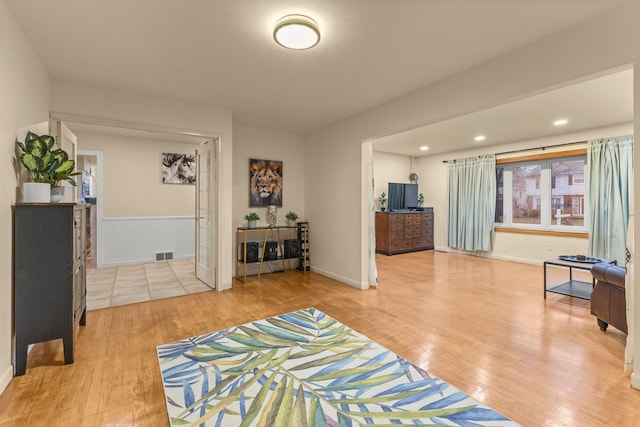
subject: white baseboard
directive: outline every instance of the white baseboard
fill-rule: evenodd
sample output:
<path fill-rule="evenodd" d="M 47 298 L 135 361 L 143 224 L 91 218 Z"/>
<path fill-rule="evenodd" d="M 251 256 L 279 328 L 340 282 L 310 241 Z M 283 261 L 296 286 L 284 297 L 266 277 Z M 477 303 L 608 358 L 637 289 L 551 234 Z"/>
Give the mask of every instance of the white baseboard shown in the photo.
<path fill-rule="evenodd" d="M 14 368 L 13 365 L 9 365 L 5 370 L 0 377 L 0 394 L 2 394 L 10 382 L 13 377 Z"/>
<path fill-rule="evenodd" d="M 491 255 L 489 258 L 493 259 L 509 261 L 523 263 L 541 266 L 543 265 L 543 261 L 534 260 L 521 258 L 512 257 L 504 256 Z"/>
<path fill-rule="evenodd" d="M 156 262 L 154 258 L 145 258 L 143 259 L 131 259 L 123 261 L 117 262 L 103 263 L 100 267 L 112 267 L 124 265 L 137 264 L 143 264 L 147 263 Z M 194 259 L 196 254 L 187 254 L 182 256 L 174 256 L 173 260 L 188 259 Z M 165 262 L 167 261 L 156 261 L 158 262 Z"/>
<path fill-rule="evenodd" d="M 435 248 L 436 251 L 450 253 L 466 255 L 473 256 L 479 256 L 485 258 L 500 260 L 515 262 L 530 264 L 535 265 L 543 265 L 543 261 L 521 258 L 497 255 L 492 252 L 484 253 L 481 255 L 477 255 L 473 253 L 450 248 L 445 246 L 443 247 L 439 246 Z"/>
<path fill-rule="evenodd" d="M 358 289 L 368 289 L 369 287 L 368 282 L 364 283 L 360 283 L 345 277 L 317 267 L 312 267 L 312 271 L 348 285 L 354 287 Z"/>
<path fill-rule="evenodd" d="M 634 373 L 632 374 L 631 375 L 631 386 L 632 388 L 640 390 L 640 374 Z"/>

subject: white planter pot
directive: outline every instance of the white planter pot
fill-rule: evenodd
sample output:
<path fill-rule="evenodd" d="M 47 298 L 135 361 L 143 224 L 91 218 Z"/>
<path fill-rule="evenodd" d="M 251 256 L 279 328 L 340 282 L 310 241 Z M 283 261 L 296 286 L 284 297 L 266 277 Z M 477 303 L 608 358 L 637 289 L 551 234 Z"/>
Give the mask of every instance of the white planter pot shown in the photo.
<path fill-rule="evenodd" d="M 50 197 L 50 201 L 53 203 L 57 203 L 61 201 L 64 195 L 65 189 L 65 187 L 53 187 L 51 188 Z"/>
<path fill-rule="evenodd" d="M 256 220 L 248 220 L 248 228 L 252 229 L 255 228 L 256 228 Z"/>
<path fill-rule="evenodd" d="M 22 202 L 27 203 L 49 203 L 51 200 L 51 187 L 49 183 L 24 182 L 22 185 Z"/>
<path fill-rule="evenodd" d="M 297 220 L 287 220 L 288 226 L 291 227 L 295 227 L 297 224 Z"/>

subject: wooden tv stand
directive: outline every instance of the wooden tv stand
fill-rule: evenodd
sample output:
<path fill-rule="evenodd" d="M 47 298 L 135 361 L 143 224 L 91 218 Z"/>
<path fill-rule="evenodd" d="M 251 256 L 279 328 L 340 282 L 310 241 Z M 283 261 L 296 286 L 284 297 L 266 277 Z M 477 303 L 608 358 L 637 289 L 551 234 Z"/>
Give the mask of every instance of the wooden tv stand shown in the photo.
<path fill-rule="evenodd" d="M 424 211 L 407 211 L 385 212 L 376 212 L 375 222 L 376 242 L 376 252 L 388 255 L 424 250 L 434 249 L 433 226 L 433 208 L 424 208 Z"/>

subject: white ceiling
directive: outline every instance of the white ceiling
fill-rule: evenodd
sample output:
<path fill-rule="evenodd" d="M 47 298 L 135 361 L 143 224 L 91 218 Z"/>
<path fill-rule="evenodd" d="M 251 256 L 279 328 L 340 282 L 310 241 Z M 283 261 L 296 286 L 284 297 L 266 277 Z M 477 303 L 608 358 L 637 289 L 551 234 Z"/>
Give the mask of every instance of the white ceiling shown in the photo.
<path fill-rule="evenodd" d="M 7 4 L 53 78 L 128 90 L 232 110 L 234 123 L 306 134 L 361 112 L 586 20 L 630 0 L 280 0 L 4 0 Z M 318 21 L 322 34 L 320 45 L 308 51 L 292 51 L 281 48 L 272 40 L 272 27 L 279 18 L 290 13 L 306 14 Z M 510 137 L 509 132 L 535 118 L 539 126 L 547 126 L 549 119 L 540 114 L 541 109 L 548 110 L 548 105 L 541 99 L 520 105 L 517 115 L 515 106 L 492 109 L 501 114 L 511 114 L 502 135 L 492 131 L 489 111 L 466 117 L 463 125 L 449 126 L 459 130 L 469 125 L 468 132 L 484 131 L 494 141 Z M 589 126 L 604 116 L 596 113 L 596 117 L 572 118 L 572 127 L 587 122 Z M 429 139 L 445 140 L 443 123 Z M 615 121 L 627 120 L 629 112 L 623 117 L 613 117 L 613 107 L 606 116 Z M 467 141 L 466 133 L 452 136 L 457 141 Z"/>

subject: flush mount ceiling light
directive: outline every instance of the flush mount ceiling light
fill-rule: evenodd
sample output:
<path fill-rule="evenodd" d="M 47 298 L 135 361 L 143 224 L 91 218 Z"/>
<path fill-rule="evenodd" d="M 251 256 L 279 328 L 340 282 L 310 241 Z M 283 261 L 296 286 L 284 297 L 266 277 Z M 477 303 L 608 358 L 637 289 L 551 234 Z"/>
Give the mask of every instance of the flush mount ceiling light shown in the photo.
<path fill-rule="evenodd" d="M 307 16 L 294 14 L 285 16 L 277 22 L 273 32 L 274 40 L 280 45 L 288 49 L 301 50 L 312 48 L 318 44 L 320 40 L 320 34 L 318 26 L 314 20 Z"/>
<path fill-rule="evenodd" d="M 555 120 L 553 123 L 554 126 L 563 126 L 567 124 L 568 122 L 568 120 L 566 119 L 557 119 L 559 120 Z"/>
<path fill-rule="evenodd" d="M 420 149 L 422 151 L 428 151 L 429 149 L 429 147 L 427 146 L 421 146 Z"/>
<path fill-rule="evenodd" d="M 474 140 L 478 142 L 483 141 L 487 138 L 483 135 L 479 135 L 475 137 L 474 136 Z"/>

